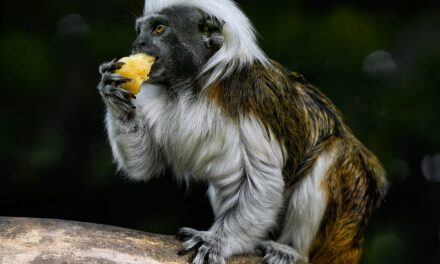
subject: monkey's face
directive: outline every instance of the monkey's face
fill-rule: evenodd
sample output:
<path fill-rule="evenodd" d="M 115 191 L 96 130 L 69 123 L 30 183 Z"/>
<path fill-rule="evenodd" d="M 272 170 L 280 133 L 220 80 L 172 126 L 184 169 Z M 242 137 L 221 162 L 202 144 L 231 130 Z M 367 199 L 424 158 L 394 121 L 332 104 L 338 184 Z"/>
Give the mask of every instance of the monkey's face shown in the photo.
<path fill-rule="evenodd" d="M 139 18 L 136 23 L 137 37 L 133 44 L 133 53 L 143 52 L 155 57 L 156 61 L 151 70 L 149 82 L 168 86 L 173 85 L 181 81 L 190 80 L 198 75 L 202 68 L 213 54 L 220 48 L 223 43 L 222 29 L 223 23 L 214 18 L 208 16 L 200 10 L 192 7 L 182 6 L 177 6 L 165 9 L 159 13 L 144 17 Z"/>

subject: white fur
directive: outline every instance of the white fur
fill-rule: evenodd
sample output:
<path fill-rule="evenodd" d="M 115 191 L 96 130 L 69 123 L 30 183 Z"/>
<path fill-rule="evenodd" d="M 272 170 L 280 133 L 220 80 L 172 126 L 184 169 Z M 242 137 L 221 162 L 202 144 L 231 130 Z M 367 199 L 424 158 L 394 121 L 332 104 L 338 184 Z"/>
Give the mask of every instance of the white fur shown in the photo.
<path fill-rule="evenodd" d="M 307 261 L 310 252 L 312 243 L 317 233 L 324 215 L 327 204 L 327 198 L 324 192 L 322 184 L 328 175 L 328 170 L 333 162 L 334 156 L 332 152 L 327 152 L 320 155 L 316 161 L 310 174 L 306 176 L 294 187 L 293 192 L 290 198 L 287 210 L 286 216 L 281 235 L 278 241 L 282 243 L 292 245 Z"/>
<path fill-rule="evenodd" d="M 237 6 L 233 1 L 229 0 L 145 0 L 144 16 L 150 15 L 159 12 L 164 9 L 176 5 L 186 5 L 195 7 L 201 9 L 206 13 L 215 17 L 225 22 L 222 34 L 223 34 L 225 41 L 222 47 L 209 61 L 202 72 L 207 72 L 212 70 L 210 77 L 205 86 L 208 86 L 233 72 L 238 69 L 246 65 L 250 65 L 257 61 L 265 65 L 269 64 L 267 57 L 259 47 L 256 40 L 255 31 L 251 23 L 246 16 Z"/>
<path fill-rule="evenodd" d="M 282 203 L 282 195 L 284 187 L 282 172 L 284 165 L 283 147 L 276 141 L 274 135 L 267 132 L 259 121 L 252 117 L 242 117 L 237 121 L 224 114 L 220 108 L 202 96 L 196 99 L 190 92 L 182 92 L 176 99 L 169 99 L 163 86 L 145 85 L 133 102 L 137 108 L 135 119 L 123 123 L 109 112 L 107 125 L 114 155 L 120 166 L 131 177 L 137 179 L 148 179 L 151 174 L 163 170 L 164 163 L 171 165 L 177 175 L 185 177 L 191 176 L 209 182 L 211 198 L 217 221 L 209 231 L 223 240 L 225 256 L 251 251 L 276 223 L 278 213 Z M 138 126 L 143 126 L 143 129 L 134 129 Z"/>
<path fill-rule="evenodd" d="M 117 165 L 118 169 L 123 171 L 129 177 L 136 180 L 148 180 L 153 177 L 161 175 L 165 168 L 165 164 L 162 154 L 159 149 L 155 144 L 152 144 L 152 137 L 150 131 L 146 129 L 143 120 L 138 118 L 128 123 L 123 121 L 116 117 L 117 115 L 108 108 L 106 118 L 106 123 L 108 136 L 112 150 L 114 159 Z"/>

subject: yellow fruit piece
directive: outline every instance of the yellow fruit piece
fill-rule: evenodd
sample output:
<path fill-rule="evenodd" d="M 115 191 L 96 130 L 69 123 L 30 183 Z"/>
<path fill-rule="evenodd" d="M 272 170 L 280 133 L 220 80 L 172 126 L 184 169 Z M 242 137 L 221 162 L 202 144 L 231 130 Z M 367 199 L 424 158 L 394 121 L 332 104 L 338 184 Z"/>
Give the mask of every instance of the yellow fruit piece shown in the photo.
<path fill-rule="evenodd" d="M 132 55 L 128 57 L 123 57 L 118 61 L 125 63 L 121 68 L 114 72 L 123 76 L 131 79 L 131 81 L 122 84 L 123 88 L 130 91 L 134 94 L 138 94 L 140 91 L 143 82 L 148 79 L 149 74 L 152 66 L 154 64 L 155 58 L 150 56 L 143 53 Z"/>

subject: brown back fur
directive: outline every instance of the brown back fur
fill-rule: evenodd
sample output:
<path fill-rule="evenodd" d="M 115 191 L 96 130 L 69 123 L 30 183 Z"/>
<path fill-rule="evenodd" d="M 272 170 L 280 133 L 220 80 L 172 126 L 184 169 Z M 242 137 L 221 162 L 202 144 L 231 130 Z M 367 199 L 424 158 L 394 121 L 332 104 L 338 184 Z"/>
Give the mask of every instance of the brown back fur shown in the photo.
<path fill-rule="evenodd" d="M 283 173 L 287 188 L 291 188 L 303 177 L 309 173 L 319 154 L 331 147 L 336 149 L 336 160 L 330 171 L 323 187 L 327 195 L 328 204 L 322 224 L 314 242 L 310 260 L 315 264 L 338 263 L 358 263 L 362 250 L 363 233 L 368 217 L 384 198 L 387 186 L 383 170 L 377 158 L 357 140 L 345 124 L 339 111 L 328 98 L 315 87 L 306 81 L 302 75 L 288 71 L 276 62 L 272 62 L 273 66 L 266 68 L 259 64 L 254 65 L 230 76 L 208 89 L 205 94 L 234 119 L 249 115 L 259 118 L 266 128 L 272 132 L 280 143 L 285 146 L 287 155 Z"/>

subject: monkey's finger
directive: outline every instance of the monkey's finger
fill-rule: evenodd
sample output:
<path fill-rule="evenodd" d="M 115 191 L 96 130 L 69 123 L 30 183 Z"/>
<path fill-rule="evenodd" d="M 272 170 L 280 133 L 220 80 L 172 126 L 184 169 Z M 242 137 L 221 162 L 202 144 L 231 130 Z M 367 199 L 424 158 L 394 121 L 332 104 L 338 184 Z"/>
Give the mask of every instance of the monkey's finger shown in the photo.
<path fill-rule="evenodd" d="M 108 72 L 113 72 L 116 70 L 120 69 L 126 63 L 118 61 L 115 59 L 112 60 L 112 61 L 105 63 L 101 64 L 99 68 L 99 72 L 102 74 L 104 74 Z"/>
<path fill-rule="evenodd" d="M 108 82 L 116 86 L 125 83 L 129 82 L 133 79 L 125 77 L 124 77 L 117 74 L 113 74 L 109 77 Z"/>
<path fill-rule="evenodd" d="M 225 264 L 225 260 L 223 256 L 216 252 L 213 252 L 211 251 L 208 256 L 208 258 L 207 263 L 214 264 Z"/>
<path fill-rule="evenodd" d="M 116 59 L 111 60 L 113 61 L 102 63 L 99 67 L 99 72 L 100 74 L 104 74 L 104 73 L 108 72 L 111 67 L 111 65 L 115 63 Z"/>
<path fill-rule="evenodd" d="M 135 99 L 136 97 L 130 92 L 122 88 L 113 86 L 114 85 L 106 85 L 102 91 L 102 93 L 105 97 L 109 98 L 113 98 L 123 103 L 131 104 L 130 98 L 131 99 Z"/>
<path fill-rule="evenodd" d="M 126 113 L 130 113 L 135 111 L 136 109 L 136 107 L 130 104 L 123 103 L 110 99 L 108 101 L 112 108 L 117 109 L 119 109 Z"/>
<path fill-rule="evenodd" d="M 193 261 L 192 260 L 192 264 L 203 264 L 205 263 L 205 259 L 209 251 L 209 248 L 205 245 L 201 245 L 199 248 L 197 253 Z"/>
<path fill-rule="evenodd" d="M 294 257 L 288 254 L 284 254 L 281 258 L 280 263 L 282 264 L 286 264 L 293 263 L 294 261 Z"/>
<path fill-rule="evenodd" d="M 184 227 L 179 230 L 176 236 L 177 239 L 181 241 L 185 241 L 192 237 L 193 237 L 199 234 L 199 231 L 189 228 Z"/>
<path fill-rule="evenodd" d="M 276 260 L 272 263 L 275 264 L 290 264 L 290 262 L 287 262 L 287 259 L 283 259 L 283 255 L 278 255 L 277 257 L 276 255 Z"/>
<path fill-rule="evenodd" d="M 269 248 L 269 246 L 264 243 L 259 243 L 261 244 L 256 245 L 256 250 L 261 251 L 261 253 L 266 253 L 266 252 Z"/>
<path fill-rule="evenodd" d="M 101 93 L 105 101 L 106 101 L 114 108 L 120 109 L 124 111 L 125 112 L 133 112 L 136 108 L 130 99 L 131 98 L 133 97 L 128 92 L 123 89 L 119 87 L 115 87 L 111 85 L 108 85 L 102 89 Z"/>
<path fill-rule="evenodd" d="M 182 248 L 179 250 L 178 254 L 180 255 L 184 255 L 193 250 L 197 248 L 201 245 L 202 241 L 197 239 L 190 239 L 182 244 Z"/>
<path fill-rule="evenodd" d="M 263 264 L 277 264 L 279 261 L 279 257 L 278 259 L 277 255 L 271 254 L 266 254 L 263 259 Z"/>
<path fill-rule="evenodd" d="M 269 256 L 274 254 L 274 248 L 270 246 L 266 246 L 268 247 L 262 248 L 263 253 L 264 251 L 265 256 Z"/>
<path fill-rule="evenodd" d="M 118 61 L 113 64 L 111 66 L 110 70 L 113 71 L 121 69 L 125 64 L 124 62 Z"/>
<path fill-rule="evenodd" d="M 131 104 L 127 104 L 125 103 L 118 106 L 125 112 L 132 112 L 136 110 L 136 107 Z"/>
<path fill-rule="evenodd" d="M 127 102 L 123 101 L 123 102 L 115 100 L 111 100 L 111 103 L 116 107 L 117 107 L 126 112 L 131 112 L 135 110 L 137 108 L 134 105 L 129 102 Z"/>
<path fill-rule="evenodd" d="M 113 94 L 117 97 L 122 101 L 130 102 L 130 99 L 136 99 L 136 96 L 132 93 L 129 91 L 119 87 L 115 87 Z"/>
<path fill-rule="evenodd" d="M 131 79 L 120 75 L 119 74 L 109 73 L 104 73 L 102 77 L 102 81 L 104 84 L 105 85 L 110 84 L 117 85 L 131 81 Z"/>

